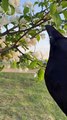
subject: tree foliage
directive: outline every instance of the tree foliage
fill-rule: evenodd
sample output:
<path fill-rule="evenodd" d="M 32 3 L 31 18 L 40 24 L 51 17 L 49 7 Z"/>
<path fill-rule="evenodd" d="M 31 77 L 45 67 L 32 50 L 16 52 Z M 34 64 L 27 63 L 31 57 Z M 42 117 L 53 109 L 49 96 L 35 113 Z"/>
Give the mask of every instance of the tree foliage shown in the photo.
<path fill-rule="evenodd" d="M 20 1 L 18 0 L 1 0 L 0 3 L 0 58 L 1 64 L 0 68 L 3 68 L 4 64 L 3 63 L 6 61 L 9 61 L 13 66 L 13 63 L 15 67 L 19 67 L 23 65 L 29 68 L 35 68 L 39 69 L 38 74 L 39 78 L 41 78 L 42 80 L 43 72 L 42 68 L 44 68 L 44 65 L 42 60 L 38 60 L 36 56 L 35 57 L 31 51 L 27 52 L 23 52 L 28 50 L 30 46 L 34 46 L 36 43 L 36 42 L 40 40 L 40 33 L 43 31 L 45 31 L 45 25 L 49 24 L 55 26 L 59 31 L 63 33 L 63 34 L 67 32 L 67 0 L 36 0 L 33 5 L 32 2 L 25 2 L 20 8 Z M 19 48 L 20 45 L 23 49 L 22 51 Z M 2 67 L 2 63 L 3 65 Z M 41 75 L 42 73 L 42 77 Z"/>

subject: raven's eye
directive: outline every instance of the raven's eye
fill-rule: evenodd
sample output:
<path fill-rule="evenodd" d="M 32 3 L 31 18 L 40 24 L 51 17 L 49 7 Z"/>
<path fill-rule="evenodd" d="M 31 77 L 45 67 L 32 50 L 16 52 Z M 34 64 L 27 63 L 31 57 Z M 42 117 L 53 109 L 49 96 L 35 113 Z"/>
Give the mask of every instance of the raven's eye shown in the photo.
<path fill-rule="evenodd" d="M 52 36 L 49 36 L 50 39 L 52 39 Z"/>

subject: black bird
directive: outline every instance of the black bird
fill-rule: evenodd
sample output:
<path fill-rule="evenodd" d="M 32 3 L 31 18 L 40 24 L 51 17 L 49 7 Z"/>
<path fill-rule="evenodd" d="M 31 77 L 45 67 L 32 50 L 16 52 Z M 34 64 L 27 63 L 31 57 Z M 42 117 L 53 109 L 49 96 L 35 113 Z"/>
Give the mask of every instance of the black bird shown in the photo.
<path fill-rule="evenodd" d="M 48 89 L 49 92 L 58 105 L 65 114 L 67 115 L 67 38 L 65 37 L 61 34 L 53 27 L 49 25 L 46 25 L 46 29 L 48 33 L 50 40 L 50 50 L 49 57 L 46 68 L 45 73 L 45 79 L 46 85 Z"/>

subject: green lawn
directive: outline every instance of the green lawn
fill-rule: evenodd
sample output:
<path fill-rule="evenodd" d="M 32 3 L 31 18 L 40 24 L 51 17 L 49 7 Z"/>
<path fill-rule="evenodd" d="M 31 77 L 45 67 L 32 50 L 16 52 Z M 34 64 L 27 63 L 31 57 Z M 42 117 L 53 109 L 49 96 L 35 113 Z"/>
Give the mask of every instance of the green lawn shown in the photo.
<path fill-rule="evenodd" d="M 44 81 L 40 82 L 36 82 L 33 77 L 33 74 L 29 74 L 28 72 L 28 74 L 16 73 L 0 73 L 0 120 L 67 120 L 67 118 L 65 116 L 56 104 L 49 94 L 46 88 L 45 83 Z"/>

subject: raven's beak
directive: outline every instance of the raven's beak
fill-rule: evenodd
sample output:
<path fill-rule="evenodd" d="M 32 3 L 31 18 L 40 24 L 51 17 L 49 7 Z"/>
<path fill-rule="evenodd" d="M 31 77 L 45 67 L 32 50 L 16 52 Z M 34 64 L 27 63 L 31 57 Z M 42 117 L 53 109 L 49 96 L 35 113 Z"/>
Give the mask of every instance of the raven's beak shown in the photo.
<path fill-rule="evenodd" d="M 48 33 L 49 37 L 52 35 L 52 29 L 53 27 L 49 25 L 46 25 L 45 27 Z"/>
<path fill-rule="evenodd" d="M 53 26 L 49 25 L 46 25 L 45 27 L 48 33 L 50 39 L 50 43 L 54 44 L 55 43 L 61 38 L 64 36 L 59 32 L 58 33 L 58 29 L 57 31 Z"/>
<path fill-rule="evenodd" d="M 63 36 L 61 33 L 52 26 L 50 25 L 46 25 L 45 27 L 49 35 L 49 37 L 53 37 L 52 36 L 55 38 L 62 38 Z"/>

